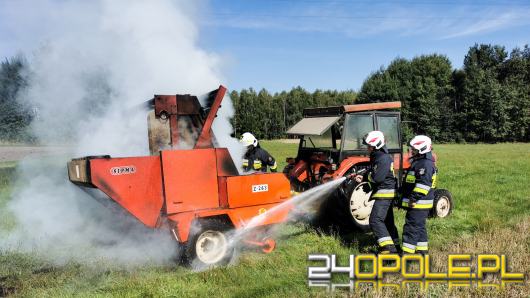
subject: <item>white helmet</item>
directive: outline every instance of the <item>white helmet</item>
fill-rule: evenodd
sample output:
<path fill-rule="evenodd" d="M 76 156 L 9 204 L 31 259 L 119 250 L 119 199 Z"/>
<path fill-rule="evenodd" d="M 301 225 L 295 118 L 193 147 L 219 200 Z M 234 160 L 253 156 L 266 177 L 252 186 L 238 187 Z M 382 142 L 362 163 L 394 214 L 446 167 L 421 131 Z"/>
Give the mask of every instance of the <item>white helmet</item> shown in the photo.
<path fill-rule="evenodd" d="M 380 131 L 371 131 L 365 136 L 364 141 L 363 139 L 364 144 L 374 147 L 376 148 L 374 149 L 379 149 L 385 145 L 385 143 L 384 134 Z"/>
<path fill-rule="evenodd" d="M 255 148 L 258 144 L 258 141 L 253 134 L 249 132 L 246 132 L 242 134 L 240 141 L 240 143 L 244 145 L 244 146 L 248 146 L 253 145 Z"/>
<path fill-rule="evenodd" d="M 409 143 L 411 147 L 417 150 L 418 150 L 419 154 L 424 154 L 430 152 L 432 149 L 432 143 L 431 139 L 427 136 L 423 135 L 417 135 Z"/>

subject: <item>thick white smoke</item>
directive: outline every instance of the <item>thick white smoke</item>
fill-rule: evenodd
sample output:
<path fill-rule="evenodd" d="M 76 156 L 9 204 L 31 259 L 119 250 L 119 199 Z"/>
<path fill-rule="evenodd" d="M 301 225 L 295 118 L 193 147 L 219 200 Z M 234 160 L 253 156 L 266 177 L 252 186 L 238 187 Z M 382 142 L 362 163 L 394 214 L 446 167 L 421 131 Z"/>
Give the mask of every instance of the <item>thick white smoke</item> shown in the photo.
<path fill-rule="evenodd" d="M 16 187 L 8 207 L 17 219 L 16 228 L 3 238 L 1 247 L 35 252 L 60 264 L 70 259 L 90 261 L 108 258 L 123 264 L 140 264 L 148 261 L 163 263 L 175 255 L 175 243 L 164 233 L 150 231 L 129 216 L 112 213 L 68 181 L 65 162 L 72 157 L 105 154 L 113 156 L 139 156 L 148 154 L 146 111 L 132 108 L 151 98 L 155 94 L 202 94 L 217 88 L 222 80 L 219 74 L 219 57 L 198 48 L 198 29 L 194 22 L 194 14 L 201 3 L 169 0 L 147 1 L 104 0 L 98 1 L 49 1 L 4 1 L 0 7 L 16 26 L 11 28 L 26 52 L 31 45 L 37 47 L 30 59 L 30 86 L 23 99 L 38 108 L 38 116 L 32 125 L 32 130 L 42 143 L 66 143 L 74 145 L 69 153 L 59 159 L 43 161 L 25 161 L 20 164 Z M 236 142 L 228 136 L 232 129 L 227 120 L 233 109 L 230 102 L 225 102 L 213 127 L 220 144 L 237 148 Z M 27 35 L 40 38 L 29 39 Z"/>
<path fill-rule="evenodd" d="M 233 130 L 230 120 L 235 114 L 235 110 L 229 96 L 225 96 L 220 109 L 215 120 L 212 125 L 212 129 L 214 133 L 217 143 L 217 147 L 223 147 L 228 148 L 230 154 L 240 174 L 244 174 L 242 167 L 242 160 L 245 153 L 247 149 L 236 139 L 231 137 Z"/>

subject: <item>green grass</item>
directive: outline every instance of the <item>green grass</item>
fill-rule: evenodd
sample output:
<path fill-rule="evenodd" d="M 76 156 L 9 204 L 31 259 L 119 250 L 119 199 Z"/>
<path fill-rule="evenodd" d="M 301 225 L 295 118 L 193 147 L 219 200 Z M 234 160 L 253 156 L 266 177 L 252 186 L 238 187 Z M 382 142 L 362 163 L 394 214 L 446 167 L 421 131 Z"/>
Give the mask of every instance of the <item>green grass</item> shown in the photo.
<path fill-rule="evenodd" d="M 7 205 L 14 181 L 15 174 L 16 168 L 16 162 L 0 162 L 0 230 L 8 230 L 12 228 L 14 223 L 14 219 L 12 215 L 6 209 Z"/>
<path fill-rule="evenodd" d="M 287 157 L 295 157 L 298 149 L 298 143 L 285 143 L 281 141 L 270 141 L 264 140 L 260 142 L 260 146 L 269 152 L 276 160 L 278 164 L 278 170 L 280 171 L 287 165 L 286 160 Z"/>
<path fill-rule="evenodd" d="M 335 253 L 343 256 L 367 250 L 360 240 L 348 245 L 331 236 L 321 236 L 305 225 L 286 225 L 279 236 L 277 250 L 269 255 L 248 252 L 244 253 L 236 265 L 202 272 L 195 272 L 170 264 L 164 267 L 147 265 L 141 268 L 127 269 L 106 264 L 98 264 L 98 259 L 91 265 L 69 263 L 60 267 L 26 253 L 0 252 L 0 297 L 3 290 L 17 296 L 110 296 L 145 297 L 176 296 L 180 297 L 223 296 L 248 297 L 259 296 L 315 296 L 327 295 L 321 289 L 308 289 L 306 277 L 308 252 Z M 530 144 L 498 144 L 494 145 L 438 145 L 435 149 L 439 158 L 439 187 L 449 189 L 454 197 L 456 208 L 448 219 L 430 219 L 428 225 L 431 247 L 435 249 L 453 245 L 462 239 L 501 227 L 512 227 L 522 219 L 530 217 Z M 7 214 L 5 207 L 8 200 L 15 168 L 13 163 L 9 165 L 0 165 L 0 217 Z M 278 159 L 280 170 L 285 164 L 285 158 L 296 154 L 297 144 L 288 144 L 277 141 L 262 141 L 262 146 Z M 403 224 L 404 211 L 397 211 L 397 224 L 400 230 Z M 435 296 L 443 295 L 444 291 L 439 291 Z M 0 220 L 0 229 L 5 228 Z"/>
<path fill-rule="evenodd" d="M 455 237 L 468 233 L 472 233 L 478 230 L 485 231 L 497 226 L 513 225 L 522 217 L 530 215 L 530 144 L 518 143 L 516 144 L 501 144 L 491 145 L 487 144 L 471 145 L 436 145 L 435 150 L 438 156 L 439 180 L 439 188 L 444 188 L 450 190 L 455 200 L 456 209 L 449 220 L 430 220 L 431 242 L 447 242 L 447 237 Z M 276 141 L 263 141 L 261 145 L 281 162 L 280 169 L 285 165 L 285 156 L 295 156 L 298 144 L 287 144 Z M 397 225 L 402 226 L 405 211 L 397 211 Z"/>

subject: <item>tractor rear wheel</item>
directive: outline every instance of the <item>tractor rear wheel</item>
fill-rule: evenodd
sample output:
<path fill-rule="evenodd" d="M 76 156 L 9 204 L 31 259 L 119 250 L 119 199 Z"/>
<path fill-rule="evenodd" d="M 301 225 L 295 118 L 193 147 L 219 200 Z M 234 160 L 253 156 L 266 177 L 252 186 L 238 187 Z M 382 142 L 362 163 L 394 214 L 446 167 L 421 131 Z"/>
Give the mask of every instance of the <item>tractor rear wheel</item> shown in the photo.
<path fill-rule="evenodd" d="M 439 218 L 444 218 L 450 215 L 454 207 L 453 199 L 451 194 L 448 190 L 444 189 L 434 189 L 434 196 L 433 207 L 430 212 L 430 217 Z"/>
<path fill-rule="evenodd" d="M 363 231 L 367 231 L 370 229 L 369 224 L 369 220 L 374 201 L 370 201 L 371 189 L 368 193 L 364 191 L 369 187 L 369 183 L 363 182 L 356 185 L 349 195 L 349 210 L 352 220 L 356 227 L 360 228 Z"/>
<path fill-rule="evenodd" d="M 197 223 L 198 226 L 193 228 L 186 246 L 186 260 L 192 268 L 199 269 L 203 269 L 211 267 L 215 267 L 225 265 L 230 262 L 234 253 L 234 246 L 231 242 L 230 235 L 231 228 L 225 221 L 214 219 L 210 220 L 205 220 Z"/>
<path fill-rule="evenodd" d="M 345 232 L 349 232 L 355 230 L 366 232 L 370 230 L 369 223 L 369 218 L 373 204 L 373 201 L 369 201 L 371 190 L 368 189 L 366 183 L 358 183 L 352 180 L 349 180 L 342 184 L 334 196 L 329 198 L 325 203 L 325 205 L 321 212 L 325 217 L 327 222 Z"/>

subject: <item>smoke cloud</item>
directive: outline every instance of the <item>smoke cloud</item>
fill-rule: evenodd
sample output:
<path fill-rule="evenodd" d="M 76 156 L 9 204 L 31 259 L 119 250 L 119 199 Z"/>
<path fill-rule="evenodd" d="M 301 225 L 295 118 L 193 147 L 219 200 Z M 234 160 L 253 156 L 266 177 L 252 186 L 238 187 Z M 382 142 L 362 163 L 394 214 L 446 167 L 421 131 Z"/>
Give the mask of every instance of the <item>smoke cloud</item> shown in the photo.
<path fill-rule="evenodd" d="M 250 174 L 244 172 L 242 167 L 243 161 L 243 157 L 246 151 L 246 147 L 241 144 L 237 139 L 231 137 L 233 130 L 230 120 L 235 114 L 235 110 L 233 104 L 227 94 L 223 100 L 223 101 L 216 118 L 212 125 L 212 131 L 213 131 L 217 142 L 216 147 L 222 147 L 227 148 L 240 174 Z"/>
<path fill-rule="evenodd" d="M 202 2 L 158 0 L 150 1 L 102 0 L 98 1 L 49 1 L 7 1 L 0 4 L 5 24 L 18 24 L 10 28 L 20 46 L 26 49 L 36 47 L 30 59 L 30 86 L 22 99 L 37 108 L 38 114 L 31 128 L 42 144 L 68 143 L 74 145 L 66 155 L 50 160 L 26 160 L 19 164 L 16 186 L 8 207 L 16 219 L 16 228 L 2 238 L 1 249 L 30 251 L 59 264 L 72 259 L 89 263 L 95 260 L 110 260 L 119 264 L 164 263 L 176 255 L 176 245 L 165 231 L 153 231 L 146 228 L 129 215 L 111 212 L 68 181 L 65 162 L 73 157 L 108 154 L 114 157 L 148 155 L 146 111 L 132 108 L 153 97 L 153 94 L 203 94 L 217 88 L 222 81 L 219 57 L 198 47 L 198 30 L 194 20 Z M 232 129 L 228 121 L 234 111 L 230 101 L 226 99 L 213 126 L 219 145 L 229 147 L 232 154 L 241 155 L 242 150 L 237 141 L 229 137 Z"/>

